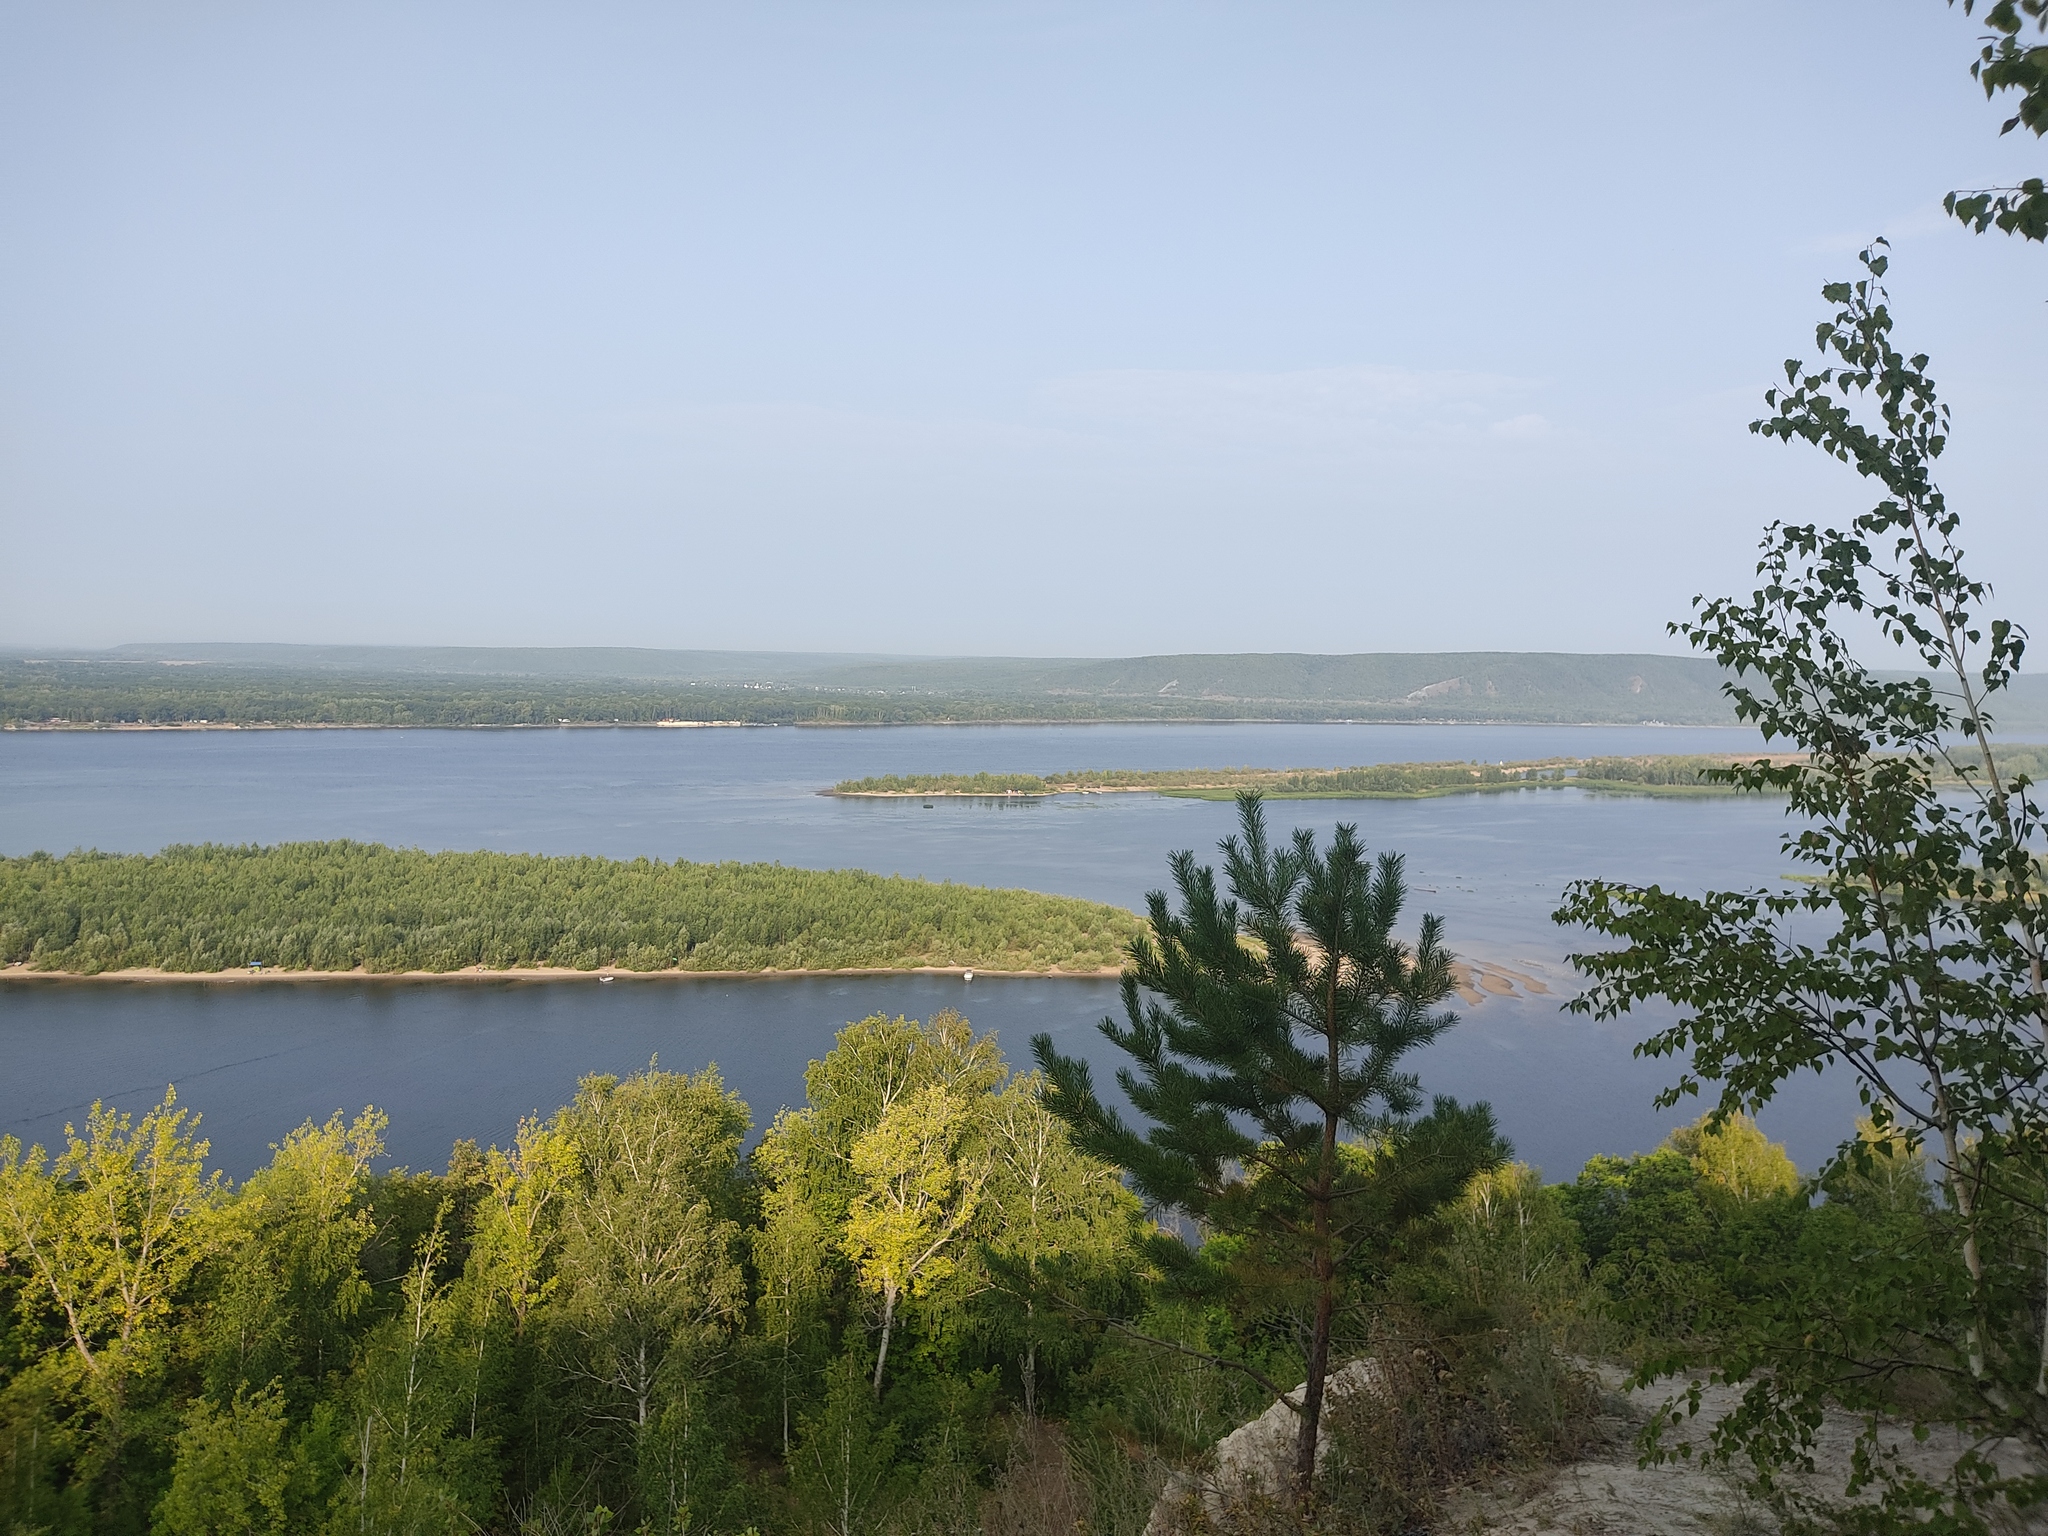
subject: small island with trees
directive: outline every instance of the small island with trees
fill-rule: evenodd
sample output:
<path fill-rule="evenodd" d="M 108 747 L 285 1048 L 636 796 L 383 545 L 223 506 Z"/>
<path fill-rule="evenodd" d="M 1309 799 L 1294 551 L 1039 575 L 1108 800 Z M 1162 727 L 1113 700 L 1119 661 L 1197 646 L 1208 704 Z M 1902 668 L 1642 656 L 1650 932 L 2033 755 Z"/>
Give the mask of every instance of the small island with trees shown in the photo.
<path fill-rule="evenodd" d="M 814 871 L 767 864 L 717 864 L 416 850 L 340 841 L 273 846 L 183 845 L 147 857 L 81 852 L 0 860 L 0 974 L 129 974 L 436 975 L 575 972 L 694 973 L 974 968 L 990 972 L 1093 974 L 1118 967 L 1139 920 L 1122 908 L 1065 897 L 841 871 Z"/>
<path fill-rule="evenodd" d="M 1682 754 L 1543 759 L 1489 764 L 1481 762 L 1397 763 L 1344 768 L 1096 770 L 1041 775 L 1005 773 L 887 775 L 844 781 L 821 793 L 832 797 L 891 799 L 975 798 L 1040 799 L 1065 794 L 1147 792 L 1175 798 L 1227 801 L 1250 789 L 1268 800 L 1317 799 L 1423 799 L 1459 794 L 1569 788 L 1598 793 L 1688 797 L 1740 793 L 1743 787 L 1733 770 L 1758 764 L 1779 768 L 1803 759 L 1804 754 L 1770 754 Z M 2048 748 L 2000 746 L 1999 757 L 2008 770 L 2038 776 L 2048 767 Z M 1930 765 L 1937 783 L 1961 783 L 1945 763 Z"/>
<path fill-rule="evenodd" d="M 1632 757 L 1559 758 L 1497 763 L 1469 762 L 1397 763 L 1351 767 L 1271 769 L 1253 767 L 1141 770 L 1088 770 L 1042 775 L 989 773 L 888 775 L 841 782 L 823 794 L 850 798 L 1037 797 L 1079 793 L 1149 792 L 1177 798 L 1232 800 L 1242 790 L 1256 790 L 1266 799 L 1415 799 L 1467 793 L 1567 787 L 1610 792 L 1693 795 L 1732 792 L 1708 775 L 1739 760 L 1729 755 L 1652 755 Z"/>

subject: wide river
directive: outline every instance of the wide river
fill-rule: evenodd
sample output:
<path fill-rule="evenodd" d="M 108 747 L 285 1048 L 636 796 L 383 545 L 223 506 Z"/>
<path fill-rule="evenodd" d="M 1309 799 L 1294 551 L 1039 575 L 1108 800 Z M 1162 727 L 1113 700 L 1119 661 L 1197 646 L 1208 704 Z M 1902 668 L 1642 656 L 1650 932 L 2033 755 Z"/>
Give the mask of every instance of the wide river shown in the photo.
<path fill-rule="evenodd" d="M 1747 730 L 1234 724 L 801 729 L 0 733 L 0 855 L 82 848 L 142 853 L 176 843 L 350 838 L 429 848 L 776 862 L 1043 890 L 1139 907 L 1180 847 L 1210 853 L 1235 819 L 1231 805 L 1126 794 L 1019 803 L 836 800 L 815 792 L 843 779 L 892 772 L 1042 772 L 1093 767 L 1334 766 L 1381 762 L 1751 749 Z M 1091 1028 L 1117 1002 L 1112 981 L 910 977 L 532 982 L 0 983 L 0 1132 L 48 1142 L 94 1100 L 146 1108 L 169 1081 L 203 1118 L 216 1162 L 238 1179 L 263 1162 L 269 1144 L 302 1120 L 373 1103 L 389 1113 L 392 1156 L 414 1167 L 440 1166 L 458 1136 L 505 1143 L 521 1114 L 551 1111 L 584 1073 L 718 1065 L 765 1125 L 781 1105 L 802 1103 L 802 1071 L 846 1021 L 877 1012 L 922 1017 L 949 1005 L 999 1032 L 1014 1062 L 1037 1029 L 1091 1055 L 1106 1080 L 1117 1055 Z M 1592 875 L 1691 890 L 1772 882 L 1784 873 L 1782 804 L 1745 798 L 1649 799 L 1542 790 L 1413 801 L 1277 802 L 1281 826 L 1355 822 L 1372 848 L 1405 854 L 1415 913 L 1441 913 L 1453 949 L 1536 979 L 1552 990 L 1486 998 L 1415 1062 L 1426 1090 L 1491 1100 L 1521 1156 L 1565 1178 L 1591 1153 L 1643 1151 L 1694 1110 L 1658 1113 L 1650 1101 L 1674 1067 L 1632 1058 L 1631 1047 L 1667 1013 L 1600 1025 L 1559 1011 L 1574 982 L 1563 958 L 1579 939 L 1548 920 L 1567 881 Z M 1847 1083 L 1804 1081 L 1791 1086 L 1762 1121 L 1810 1169 L 1849 1128 L 1855 1104 Z"/>

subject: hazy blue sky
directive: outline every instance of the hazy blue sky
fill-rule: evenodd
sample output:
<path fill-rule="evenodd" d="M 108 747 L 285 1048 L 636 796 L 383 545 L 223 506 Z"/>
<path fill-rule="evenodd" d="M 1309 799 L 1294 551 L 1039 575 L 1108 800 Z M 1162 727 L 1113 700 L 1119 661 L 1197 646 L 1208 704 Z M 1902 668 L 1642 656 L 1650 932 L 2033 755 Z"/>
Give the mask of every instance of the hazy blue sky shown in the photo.
<path fill-rule="evenodd" d="M 208 639 L 569 644 L 1067 654 L 1179 650 L 1658 649 L 1693 593 L 1744 583 L 1761 524 L 1866 500 L 1848 471 L 1744 431 L 1782 358 L 1808 350 L 1822 280 L 1847 273 L 1866 236 L 1892 237 L 1901 338 L 1930 352 L 1959 424 L 1945 479 L 2007 610 L 2048 636 L 2048 519 L 2042 516 L 2048 252 L 1946 224 L 1943 191 L 2040 173 L 2048 148 L 1999 124 L 1966 73 L 1979 27 L 1936 0 L 1789 0 L 1712 4 L 749 4 L 50 4 L 0 3 L 0 641 L 72 644 Z"/>

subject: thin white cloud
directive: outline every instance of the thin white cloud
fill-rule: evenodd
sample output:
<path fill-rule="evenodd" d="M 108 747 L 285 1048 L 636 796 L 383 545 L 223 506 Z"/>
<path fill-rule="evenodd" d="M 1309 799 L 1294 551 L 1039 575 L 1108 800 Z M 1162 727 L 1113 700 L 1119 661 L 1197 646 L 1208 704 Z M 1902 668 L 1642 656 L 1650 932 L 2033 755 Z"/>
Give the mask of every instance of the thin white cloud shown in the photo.
<path fill-rule="evenodd" d="M 1545 416 L 1535 413 L 1526 413 L 1492 423 L 1488 430 L 1493 437 L 1517 441 L 1534 441 L 1547 436 L 1550 430 L 1550 423 Z"/>
<path fill-rule="evenodd" d="M 1123 454 L 1170 446 L 1177 456 L 1191 448 L 1344 454 L 1528 444 L 1557 435 L 1552 419 L 1531 409 L 1539 382 L 1500 374 L 1359 366 L 1285 371 L 1115 369 L 1067 376 L 1041 385 L 1018 414 L 885 412 L 799 401 L 651 406 L 608 414 L 609 423 L 629 437 L 715 445 L 732 452 L 747 444 L 772 446 L 779 452 L 849 454 L 862 459 L 924 455 L 942 458 Z"/>
<path fill-rule="evenodd" d="M 1876 230 L 1840 231 L 1816 235 L 1795 244 L 1793 249 L 1796 254 L 1854 255 L 1867 247 L 1880 235 L 1895 245 L 1936 235 L 1954 226 L 1939 200 L 1928 202 L 1885 220 Z"/>
<path fill-rule="evenodd" d="M 1542 418 L 1520 409 L 1536 391 L 1535 381 L 1488 373 L 1358 366 L 1274 372 L 1134 369 L 1093 372 L 1057 380 L 1041 388 L 1037 403 L 1051 417 L 1094 429 L 1280 447 L 1393 446 L 1483 436 L 1530 437 Z"/>
<path fill-rule="evenodd" d="M 623 434 L 652 440 L 709 443 L 733 450 L 749 447 L 882 454 L 1014 453 L 1045 450 L 1063 436 L 1040 425 L 982 415 L 888 412 L 801 401 L 750 402 L 653 406 L 609 413 L 604 419 Z"/>

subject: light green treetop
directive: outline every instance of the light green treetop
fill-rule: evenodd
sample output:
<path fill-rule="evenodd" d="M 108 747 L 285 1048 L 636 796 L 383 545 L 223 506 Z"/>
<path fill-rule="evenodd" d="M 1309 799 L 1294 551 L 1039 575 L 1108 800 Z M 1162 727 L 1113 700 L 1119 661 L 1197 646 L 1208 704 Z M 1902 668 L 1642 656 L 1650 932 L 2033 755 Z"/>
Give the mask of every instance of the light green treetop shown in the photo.
<path fill-rule="evenodd" d="M 168 1087 L 163 1101 L 136 1122 L 130 1115 L 93 1103 L 83 1136 L 66 1124 L 66 1149 L 51 1163 L 41 1145 L 23 1151 L 17 1137 L 0 1137 L 0 1247 L 28 1272 L 33 1292 L 57 1314 L 77 1368 L 108 1407 L 117 1406 L 125 1379 L 145 1366 L 173 1297 L 219 1238 L 218 1224 L 202 1219 L 218 1206 L 219 1177 L 202 1171 L 209 1144 L 193 1136 L 198 1120 L 177 1107 L 175 1089 Z"/>
<path fill-rule="evenodd" d="M 1711 1114 L 1670 1133 L 1668 1144 L 1685 1156 L 1704 1180 L 1742 1200 L 1752 1200 L 1787 1195 L 1797 1191 L 1802 1178 L 1782 1143 L 1770 1142 L 1747 1115 L 1738 1112 L 1729 1114 L 1717 1124 Z"/>
<path fill-rule="evenodd" d="M 739 1324 L 747 1295 L 740 1257 L 738 1152 L 751 1118 L 742 1100 L 726 1090 L 715 1068 L 692 1076 L 650 1070 L 631 1078 L 587 1077 L 559 1124 L 583 1156 L 582 1197 L 570 1205 L 559 1263 L 569 1278 L 561 1317 L 574 1342 L 561 1356 L 567 1370 L 586 1381 L 603 1399 L 596 1415 L 643 1430 L 657 1415 L 660 1379 L 673 1353 L 684 1363 L 717 1349 Z"/>
<path fill-rule="evenodd" d="M 309 1120 L 274 1146 L 272 1161 L 253 1176 L 225 1209 L 221 1247 L 229 1256 L 207 1314 L 209 1391 L 224 1408 L 244 1392 L 258 1392 L 274 1380 L 282 1383 L 292 1404 L 303 1408 L 328 1372 L 347 1368 L 349 1324 L 369 1298 L 370 1289 L 361 1272 L 360 1255 L 375 1231 L 375 1218 L 361 1200 L 370 1162 L 382 1152 L 386 1115 L 367 1108 L 351 1122 L 338 1113 L 317 1127 Z"/>
<path fill-rule="evenodd" d="M 922 1297 L 956 1270 L 955 1253 L 978 1210 L 989 1169 L 974 1104 L 942 1085 L 933 1085 L 896 1101 L 853 1147 L 851 1163 L 861 1188 L 849 1207 L 843 1246 L 865 1288 L 883 1299 L 880 1345 L 874 1375 L 874 1390 L 880 1392 L 897 1305 L 905 1294 Z"/>
<path fill-rule="evenodd" d="M 532 1117 L 522 1118 L 510 1153 L 493 1146 L 485 1156 L 484 1179 L 489 1194 L 479 1204 L 476 1231 L 471 1243 L 470 1274 L 489 1303 L 501 1299 L 509 1310 L 518 1331 L 523 1334 L 535 1309 L 552 1295 L 560 1282 L 554 1266 L 567 1205 L 575 1198 L 583 1167 L 576 1144 L 566 1132 Z"/>

